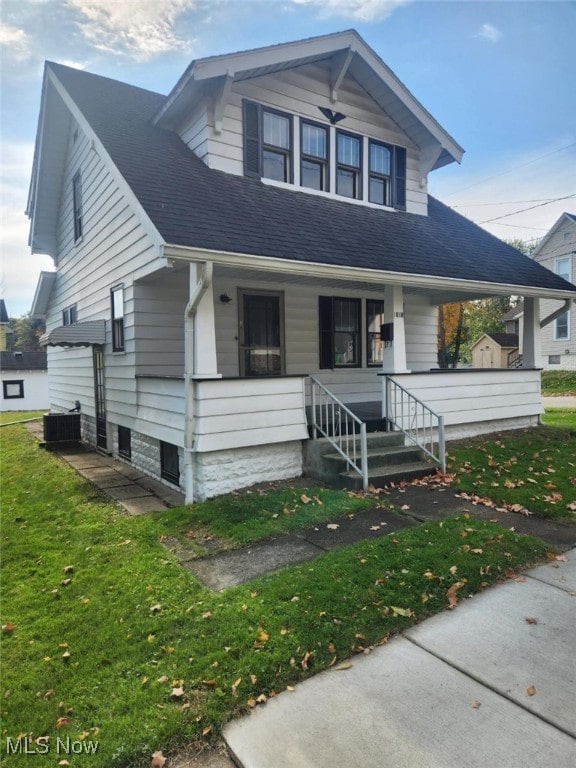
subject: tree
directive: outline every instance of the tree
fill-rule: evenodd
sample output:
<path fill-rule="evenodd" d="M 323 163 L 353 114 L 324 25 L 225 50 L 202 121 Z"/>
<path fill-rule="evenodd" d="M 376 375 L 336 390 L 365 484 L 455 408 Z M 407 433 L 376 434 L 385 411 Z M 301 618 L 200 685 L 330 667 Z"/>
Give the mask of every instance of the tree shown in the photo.
<path fill-rule="evenodd" d="M 23 351 L 37 351 L 41 349 L 39 342 L 40 338 L 45 331 L 45 324 L 42 320 L 34 319 L 29 313 L 19 318 L 10 318 L 10 326 L 13 332 L 12 349 Z"/>
<path fill-rule="evenodd" d="M 465 314 L 465 305 L 462 303 L 452 303 L 439 306 L 438 321 L 438 363 L 440 368 L 456 368 L 460 357 L 460 351 L 462 343 L 466 337 L 466 330 L 464 322 Z"/>

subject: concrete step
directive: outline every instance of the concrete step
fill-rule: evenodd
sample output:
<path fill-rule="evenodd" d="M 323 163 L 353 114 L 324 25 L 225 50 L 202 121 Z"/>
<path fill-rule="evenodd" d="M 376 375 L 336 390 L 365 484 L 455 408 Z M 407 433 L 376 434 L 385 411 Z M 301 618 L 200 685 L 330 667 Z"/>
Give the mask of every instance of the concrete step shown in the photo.
<path fill-rule="evenodd" d="M 433 474 L 436 470 L 436 466 L 430 463 L 423 461 L 417 461 L 403 464 L 385 465 L 371 468 L 369 472 L 369 483 L 377 487 L 382 487 L 391 483 L 403 480 L 409 480 Z M 353 470 L 339 473 L 344 487 L 354 490 L 362 490 L 362 479 L 360 475 Z"/>
<path fill-rule="evenodd" d="M 376 448 L 382 448 L 396 446 L 403 446 L 405 441 L 404 434 L 398 431 L 390 432 L 379 431 L 367 434 L 367 445 L 369 449 Z M 359 449 L 360 445 L 360 438 L 350 438 L 348 443 L 351 447 L 354 443 Z M 332 453 L 333 451 L 327 438 L 321 438 L 321 440 L 329 445 L 329 450 L 324 452 Z"/>
<path fill-rule="evenodd" d="M 422 459 L 422 452 L 418 447 L 397 445 L 388 447 L 373 447 L 370 442 L 367 454 L 369 470 L 374 467 L 393 465 L 402 465 L 408 463 L 416 462 Z M 334 471 L 339 473 L 346 471 L 348 465 L 346 461 L 340 454 L 335 452 L 335 453 L 324 454 L 323 459 L 331 463 Z M 359 450 L 357 456 L 361 456 Z"/>

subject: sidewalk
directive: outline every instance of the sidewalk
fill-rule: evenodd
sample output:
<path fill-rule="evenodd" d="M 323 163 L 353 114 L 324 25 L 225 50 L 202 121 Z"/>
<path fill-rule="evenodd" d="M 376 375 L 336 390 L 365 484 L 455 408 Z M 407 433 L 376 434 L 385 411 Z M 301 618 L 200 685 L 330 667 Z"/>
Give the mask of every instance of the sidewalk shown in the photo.
<path fill-rule="evenodd" d="M 349 670 L 324 672 L 273 699 L 250 715 L 230 723 L 224 730 L 225 740 L 238 765 L 244 768 L 345 768 L 355 765 L 371 768 L 533 768 L 576 764 L 576 660 L 574 654 L 574 628 L 576 624 L 576 549 L 567 554 L 567 562 L 557 561 L 526 572 L 525 580 L 498 585 L 458 606 L 455 611 L 438 614 L 368 655 L 353 657 Z"/>

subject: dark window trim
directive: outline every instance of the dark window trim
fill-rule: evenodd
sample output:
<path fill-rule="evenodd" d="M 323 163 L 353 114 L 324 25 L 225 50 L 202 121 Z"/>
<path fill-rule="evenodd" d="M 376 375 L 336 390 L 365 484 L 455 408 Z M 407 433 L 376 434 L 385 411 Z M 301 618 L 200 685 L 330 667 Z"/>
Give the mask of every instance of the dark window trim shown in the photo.
<path fill-rule="evenodd" d="M 166 480 L 171 483 L 178 486 L 180 485 L 180 477 L 179 456 L 178 447 L 172 444 L 160 440 L 160 452 L 161 474 L 162 479 Z M 178 473 L 177 475 L 173 472 L 171 467 L 166 465 L 169 463 L 172 464 L 175 458 L 178 469 Z"/>
<path fill-rule="evenodd" d="M 243 99 L 243 131 L 244 153 L 244 175 L 260 178 L 268 178 L 263 176 L 263 154 L 265 150 L 285 155 L 288 167 L 285 183 L 293 183 L 294 179 L 294 115 L 290 113 L 249 100 Z M 289 127 L 289 139 L 290 147 L 286 149 L 264 142 L 264 113 L 275 114 L 287 119 Z M 249 122 L 254 131 L 248 129 Z"/>
<path fill-rule="evenodd" d="M 131 430 L 125 426 L 118 425 L 118 452 L 120 456 L 131 461 Z"/>
<path fill-rule="evenodd" d="M 329 125 L 324 124 L 307 118 L 300 118 L 300 175 L 300 185 L 306 189 L 310 187 L 305 187 L 302 183 L 302 165 L 304 160 L 317 163 L 323 165 L 323 175 L 324 185 L 320 191 L 330 192 L 331 187 L 330 182 L 330 138 L 331 134 Z M 324 130 L 326 137 L 326 158 L 323 160 L 315 156 L 305 154 L 303 150 L 303 131 L 304 125 L 310 125 Z"/>
<path fill-rule="evenodd" d="M 110 292 L 111 306 L 112 334 L 112 348 L 114 352 L 121 352 L 125 351 L 124 320 L 125 315 L 124 302 L 124 285 L 119 285 L 111 288 Z M 116 292 L 121 292 L 122 296 L 122 314 L 120 318 L 115 315 L 114 300 Z"/>
<path fill-rule="evenodd" d="M 337 129 L 336 134 L 335 159 L 336 160 L 335 169 L 335 191 L 338 195 L 338 168 L 350 171 L 354 171 L 357 175 L 356 182 L 356 194 L 351 198 L 345 195 L 340 195 L 349 199 L 354 199 L 363 200 L 363 166 L 364 162 L 363 143 L 363 136 L 349 131 Z M 347 136 L 359 140 L 359 166 L 354 166 L 339 162 L 338 155 L 338 140 L 339 136 Z"/>
<path fill-rule="evenodd" d="M 384 314 L 384 299 L 367 298 L 365 301 L 365 316 L 366 338 L 366 363 L 368 368 L 378 368 L 382 366 L 382 361 L 370 362 L 370 334 L 375 333 L 379 334 L 381 331 L 369 331 L 369 304 L 379 304 L 381 307 L 381 312 L 376 314 Z"/>
<path fill-rule="evenodd" d="M 351 369 L 362 368 L 362 299 L 353 297 L 335 296 L 319 296 L 319 369 Z M 344 301 L 355 304 L 357 308 L 358 326 L 358 342 L 357 347 L 358 361 L 354 364 L 336 364 L 334 305 L 336 301 Z"/>
<path fill-rule="evenodd" d="M 62 312 L 62 325 L 65 326 L 72 325 L 77 323 L 77 304 L 73 304 L 66 308 Z"/>
<path fill-rule="evenodd" d="M 369 138 L 367 170 L 368 174 L 368 201 L 374 204 L 381 204 L 370 199 L 370 178 L 389 180 L 389 201 L 384 203 L 385 206 L 403 210 L 406 208 L 406 149 L 380 140 Z M 370 169 L 370 150 L 372 145 L 381 146 L 389 150 L 391 154 L 390 163 L 390 177 L 376 172 L 374 172 Z"/>
<path fill-rule="evenodd" d="M 12 399 L 24 399 L 24 380 L 5 380 L 2 382 L 3 388 L 3 396 L 5 400 Z M 16 385 L 20 388 L 18 394 L 8 394 L 8 385 Z"/>
<path fill-rule="evenodd" d="M 82 238 L 83 234 L 83 216 L 82 193 L 82 181 L 81 172 L 77 171 L 72 180 L 73 213 L 74 231 L 74 241 L 76 242 Z"/>

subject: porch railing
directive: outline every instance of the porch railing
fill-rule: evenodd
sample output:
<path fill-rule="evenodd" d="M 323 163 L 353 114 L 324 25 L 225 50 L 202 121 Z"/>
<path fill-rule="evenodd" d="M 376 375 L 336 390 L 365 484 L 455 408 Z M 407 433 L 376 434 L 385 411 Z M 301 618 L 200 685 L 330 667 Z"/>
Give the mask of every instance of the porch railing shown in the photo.
<path fill-rule="evenodd" d="M 508 353 L 507 360 L 507 364 L 508 368 L 518 368 L 522 366 L 523 358 L 521 353 L 517 349 Z"/>
<path fill-rule="evenodd" d="M 444 417 L 439 415 L 389 376 L 384 376 L 383 385 L 383 417 L 391 427 L 400 430 L 412 444 L 416 445 L 428 456 L 440 466 L 442 473 L 446 473 L 446 461 Z"/>
<path fill-rule="evenodd" d="M 368 491 L 368 464 L 366 426 L 346 405 L 339 400 L 322 384 L 315 378 L 311 376 L 311 420 L 312 436 L 316 439 L 320 435 L 327 439 L 346 461 L 348 465 L 362 477 L 364 491 Z"/>

